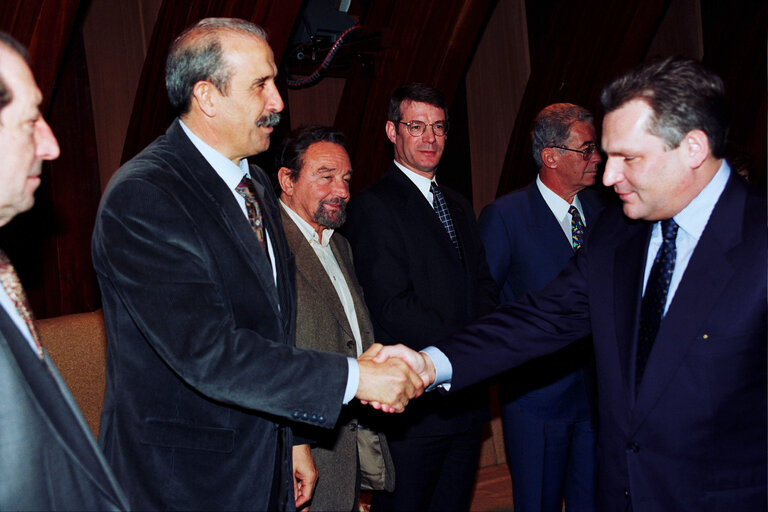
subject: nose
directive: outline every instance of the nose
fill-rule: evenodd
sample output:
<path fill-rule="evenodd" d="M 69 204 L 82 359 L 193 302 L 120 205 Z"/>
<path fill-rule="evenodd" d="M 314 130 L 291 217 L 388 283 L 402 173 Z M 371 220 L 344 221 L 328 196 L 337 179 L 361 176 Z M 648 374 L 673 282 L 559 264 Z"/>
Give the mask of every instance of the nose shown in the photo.
<path fill-rule="evenodd" d="M 422 135 L 423 142 L 424 141 L 428 143 L 434 142 L 436 138 L 434 131 L 434 124 L 430 124 L 425 126 L 424 132 Z"/>
<path fill-rule="evenodd" d="M 349 183 L 346 179 L 341 178 L 334 180 L 334 195 L 343 199 L 346 200 L 349 198 Z"/>
<path fill-rule="evenodd" d="M 605 168 L 603 176 L 603 183 L 606 187 L 610 187 L 621 181 L 622 177 L 620 169 L 620 163 L 619 158 L 609 156 L 605 165 Z"/>
<path fill-rule="evenodd" d="M 271 92 L 267 105 L 267 109 L 272 112 L 281 112 L 284 108 L 284 103 L 278 90 L 275 84 L 273 82 L 270 93 Z"/>
<path fill-rule="evenodd" d="M 50 127 L 44 119 L 40 118 L 35 124 L 34 136 L 35 136 L 36 151 L 37 157 L 43 160 L 55 160 L 60 155 L 60 149 L 57 141 Z"/>
<path fill-rule="evenodd" d="M 592 154 L 590 158 L 590 163 L 594 163 L 598 164 L 602 162 L 603 159 L 601 154 L 599 150 L 596 149 Z"/>

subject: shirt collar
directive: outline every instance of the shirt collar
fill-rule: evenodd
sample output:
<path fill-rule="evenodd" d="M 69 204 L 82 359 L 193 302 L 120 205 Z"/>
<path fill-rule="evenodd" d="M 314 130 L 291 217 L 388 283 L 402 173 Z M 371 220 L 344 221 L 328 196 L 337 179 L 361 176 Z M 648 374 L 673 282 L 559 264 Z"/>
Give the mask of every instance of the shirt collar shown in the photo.
<path fill-rule="evenodd" d="M 696 197 L 683 208 L 678 214 L 673 217 L 678 226 L 698 241 L 707 224 L 716 203 L 724 190 L 731 173 L 730 168 L 724 158 L 722 164 L 715 175 Z"/>
<path fill-rule="evenodd" d="M 537 175 L 536 184 L 544 200 L 552 212 L 558 220 L 562 220 L 568 215 L 570 223 L 570 217 L 569 210 L 572 205 L 576 207 L 580 214 L 583 223 L 586 225 L 584 213 L 577 194 L 574 196 L 573 203 L 569 203 L 545 185 L 542 181 L 539 174 Z"/>
<path fill-rule="evenodd" d="M 297 226 L 308 242 L 315 243 L 327 248 L 329 244 L 330 239 L 334 232 L 334 229 L 330 228 L 323 228 L 322 239 L 321 241 L 317 233 L 309 223 L 302 218 L 280 199 L 279 202 L 282 207 Z"/>
<path fill-rule="evenodd" d="M 405 167 L 396 161 L 394 163 L 416 186 L 425 198 L 432 204 L 431 198 L 432 194 L 430 190 L 431 184 L 433 181 L 436 185 L 436 181 L 434 178 L 431 180 Z"/>
<path fill-rule="evenodd" d="M 250 176 L 248 163 L 246 157 L 241 160 L 239 166 L 234 163 L 206 143 L 195 134 L 179 119 L 180 126 L 193 144 L 229 188 L 233 190 L 238 186 L 244 175 Z"/>

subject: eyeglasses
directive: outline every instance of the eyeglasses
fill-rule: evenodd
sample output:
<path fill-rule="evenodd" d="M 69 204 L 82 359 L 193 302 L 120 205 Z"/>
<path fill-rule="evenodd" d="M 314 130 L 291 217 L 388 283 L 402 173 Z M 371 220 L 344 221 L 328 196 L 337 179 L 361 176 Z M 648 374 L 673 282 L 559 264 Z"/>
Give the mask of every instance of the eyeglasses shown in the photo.
<path fill-rule="evenodd" d="M 420 136 L 424 133 L 427 126 L 430 126 L 435 136 L 440 137 L 447 135 L 449 128 L 449 122 L 447 121 L 440 121 L 433 123 L 425 123 L 421 121 L 416 121 L 406 122 L 400 121 L 399 123 L 407 126 L 407 130 L 410 135 L 415 137 Z"/>
<path fill-rule="evenodd" d="M 549 147 L 554 148 L 580 153 L 581 153 L 584 161 L 589 161 L 594 153 L 598 151 L 597 145 L 593 143 L 588 145 L 585 149 L 581 150 L 577 149 L 573 149 L 561 146 L 551 146 Z"/>

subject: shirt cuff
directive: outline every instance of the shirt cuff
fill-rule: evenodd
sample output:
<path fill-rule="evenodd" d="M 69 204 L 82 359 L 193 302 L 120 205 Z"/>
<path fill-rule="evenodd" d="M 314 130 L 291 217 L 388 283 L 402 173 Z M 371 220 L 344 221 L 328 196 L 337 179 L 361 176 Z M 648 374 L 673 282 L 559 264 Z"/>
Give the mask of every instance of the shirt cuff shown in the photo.
<path fill-rule="evenodd" d="M 345 405 L 349 403 L 355 396 L 357 392 L 359 384 L 360 374 L 359 366 L 355 358 L 347 357 L 348 367 L 348 378 L 345 391 L 343 403 Z"/>
<path fill-rule="evenodd" d="M 430 357 L 435 368 L 436 374 L 435 380 L 425 391 L 431 391 L 437 387 L 441 387 L 447 391 L 450 390 L 452 377 L 452 366 L 450 361 L 442 351 L 433 346 L 428 346 L 420 352 Z"/>

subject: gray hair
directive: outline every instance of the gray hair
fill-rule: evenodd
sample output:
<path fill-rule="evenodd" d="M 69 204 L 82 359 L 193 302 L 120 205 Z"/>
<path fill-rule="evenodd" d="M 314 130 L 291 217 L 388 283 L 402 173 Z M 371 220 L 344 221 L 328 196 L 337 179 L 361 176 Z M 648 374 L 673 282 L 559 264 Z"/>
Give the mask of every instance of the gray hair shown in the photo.
<path fill-rule="evenodd" d="M 583 107 L 568 103 L 555 103 L 544 108 L 537 114 L 531 131 L 532 147 L 532 155 L 538 167 L 542 168 L 541 152 L 544 148 L 565 145 L 570 135 L 570 127 L 577 122 L 594 122 L 593 115 Z"/>
<path fill-rule="evenodd" d="M 712 155 L 716 158 L 723 158 L 725 151 L 728 115 L 723 80 L 693 59 L 677 56 L 649 61 L 617 78 L 603 89 L 600 100 L 607 114 L 634 100 L 643 100 L 653 111 L 646 127 L 649 133 L 659 137 L 664 141 L 666 150 L 677 148 L 685 135 L 695 129 L 701 130 L 707 135 Z"/>
<path fill-rule="evenodd" d="M 206 18 L 188 28 L 175 39 L 169 52 L 166 65 L 166 85 L 170 103 L 179 115 L 188 113 L 191 103 L 193 86 L 200 81 L 209 81 L 223 94 L 227 95 L 229 81 L 233 71 L 224 58 L 220 36 L 224 33 L 234 33 L 261 38 L 267 42 L 267 33 L 263 28 L 245 20 L 234 18 Z"/>
<path fill-rule="evenodd" d="M 0 31 L 0 45 L 6 46 L 10 50 L 18 54 L 23 59 L 27 62 L 27 50 L 18 41 L 5 31 Z M 0 111 L 13 101 L 13 93 L 8 86 L 2 74 L 2 70 L 0 70 Z"/>

